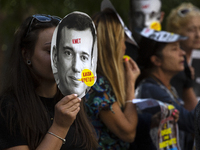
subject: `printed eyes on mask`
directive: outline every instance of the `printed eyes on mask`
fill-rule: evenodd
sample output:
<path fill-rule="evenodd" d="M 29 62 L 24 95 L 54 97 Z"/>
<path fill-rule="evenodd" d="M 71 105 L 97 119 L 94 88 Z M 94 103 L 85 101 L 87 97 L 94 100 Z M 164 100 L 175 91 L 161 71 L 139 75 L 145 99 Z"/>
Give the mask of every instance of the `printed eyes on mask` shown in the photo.
<path fill-rule="evenodd" d="M 144 14 L 143 13 L 138 11 L 139 12 L 135 12 L 134 14 L 134 18 L 138 19 L 139 18 L 144 18 Z"/>
<path fill-rule="evenodd" d="M 161 18 L 160 13 L 161 12 L 152 12 L 150 15 L 150 19 L 157 18 L 155 19 L 160 20 L 160 16 Z"/>
<path fill-rule="evenodd" d="M 84 62 L 89 60 L 88 56 L 86 55 L 82 55 L 80 56 L 82 61 Z"/>
<path fill-rule="evenodd" d="M 73 59 L 75 54 L 73 51 L 69 50 L 65 50 L 64 53 L 67 58 Z M 84 62 L 88 61 L 89 60 L 89 56 L 86 54 L 81 54 L 80 56 L 80 60 Z"/>
<path fill-rule="evenodd" d="M 67 57 L 72 57 L 73 54 L 72 54 L 71 50 L 65 50 L 64 53 L 66 56 Z"/>

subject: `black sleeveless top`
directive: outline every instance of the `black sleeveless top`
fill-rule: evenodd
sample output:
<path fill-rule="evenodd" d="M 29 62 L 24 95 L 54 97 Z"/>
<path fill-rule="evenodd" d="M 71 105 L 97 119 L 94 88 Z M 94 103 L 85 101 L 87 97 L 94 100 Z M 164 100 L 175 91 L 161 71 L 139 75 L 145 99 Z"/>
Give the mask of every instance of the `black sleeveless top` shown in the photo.
<path fill-rule="evenodd" d="M 21 134 L 19 128 L 16 128 L 16 136 L 11 135 L 9 130 L 8 129 L 6 125 L 6 123 L 0 113 L 0 150 L 7 149 L 5 148 L 10 148 L 16 146 L 24 145 L 28 145 L 27 141 L 26 140 Z M 73 123 L 69 130 L 65 139 L 66 139 L 66 143 L 62 145 L 61 150 L 81 150 L 84 148 L 80 148 L 81 143 L 82 145 L 81 139 L 80 137 L 76 137 L 77 141 L 76 145 L 74 145 L 72 144 L 75 134 L 75 126 Z M 44 105 L 47 110 L 48 114 L 49 114 L 49 118 L 51 121 L 52 124 L 53 122 L 54 112 L 54 108 L 55 104 L 53 100 L 53 98 L 48 98 L 40 97 L 40 98 Z M 0 108 L 6 107 L 6 102 L 5 104 Z M 13 101 L 12 99 L 11 101 Z M 9 102 L 9 99 L 8 100 Z"/>

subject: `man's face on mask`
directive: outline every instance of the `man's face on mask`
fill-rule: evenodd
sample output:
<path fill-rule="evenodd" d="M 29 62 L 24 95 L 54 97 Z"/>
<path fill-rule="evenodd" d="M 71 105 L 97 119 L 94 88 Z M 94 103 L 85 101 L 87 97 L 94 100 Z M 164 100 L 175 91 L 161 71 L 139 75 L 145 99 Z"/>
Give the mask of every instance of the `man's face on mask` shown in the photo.
<path fill-rule="evenodd" d="M 160 13 L 161 7 L 161 1 L 159 0 L 132 0 L 132 13 L 134 13 L 130 16 L 132 16 L 131 20 L 132 18 L 133 25 L 131 26 L 143 28 L 146 27 L 150 27 L 152 23 L 157 22 L 161 23 L 160 22 L 161 12 Z"/>
<path fill-rule="evenodd" d="M 91 66 L 91 61 L 93 38 L 91 31 L 89 28 L 85 30 L 81 31 L 76 30 L 72 29 L 69 29 L 65 26 L 62 30 L 61 34 L 61 38 L 59 46 L 59 51 L 57 63 L 58 76 L 60 81 L 59 83 L 59 87 L 63 95 L 76 94 L 78 94 L 79 97 L 83 97 L 87 88 L 87 85 L 83 82 L 77 79 L 81 79 L 81 75 L 83 70 L 86 69 L 92 69 Z"/>

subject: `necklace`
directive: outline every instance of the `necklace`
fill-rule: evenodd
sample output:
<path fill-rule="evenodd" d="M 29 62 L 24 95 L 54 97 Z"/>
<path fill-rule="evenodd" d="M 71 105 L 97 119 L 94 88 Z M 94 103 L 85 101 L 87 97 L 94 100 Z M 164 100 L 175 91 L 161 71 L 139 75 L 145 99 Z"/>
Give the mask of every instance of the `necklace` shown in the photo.
<path fill-rule="evenodd" d="M 165 86 L 163 84 L 159 79 L 152 75 L 151 74 L 151 78 L 153 78 L 157 83 L 160 87 L 161 88 L 165 90 L 176 103 L 180 105 L 183 105 L 185 103 L 182 101 L 180 101 L 177 93 L 175 89 L 175 88 L 170 85 L 170 88 L 169 89 Z"/>

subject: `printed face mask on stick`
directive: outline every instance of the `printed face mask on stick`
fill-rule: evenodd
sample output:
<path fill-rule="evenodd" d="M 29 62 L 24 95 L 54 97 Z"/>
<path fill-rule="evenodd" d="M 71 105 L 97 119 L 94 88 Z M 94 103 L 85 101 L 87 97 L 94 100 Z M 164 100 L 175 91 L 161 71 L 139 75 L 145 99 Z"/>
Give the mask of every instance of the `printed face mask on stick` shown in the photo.
<path fill-rule="evenodd" d="M 131 18 L 133 23 L 133 26 L 142 28 L 144 27 L 148 27 L 152 29 L 159 30 L 161 30 L 160 20 L 161 14 L 161 1 L 159 0 L 132 0 L 132 5 L 131 7 L 132 11 L 132 15 L 133 17 Z"/>
<path fill-rule="evenodd" d="M 64 17 L 63 20 L 59 24 L 54 32 L 52 40 L 51 53 L 51 62 L 52 68 L 56 82 L 59 88 L 63 95 L 76 94 L 81 98 L 85 95 L 90 88 L 96 81 L 97 52 L 97 47 L 96 30 L 94 25 L 91 19 L 87 14 L 80 12 L 73 12 Z"/>

